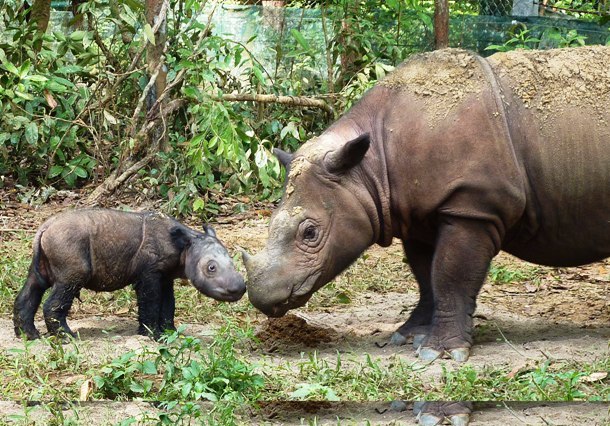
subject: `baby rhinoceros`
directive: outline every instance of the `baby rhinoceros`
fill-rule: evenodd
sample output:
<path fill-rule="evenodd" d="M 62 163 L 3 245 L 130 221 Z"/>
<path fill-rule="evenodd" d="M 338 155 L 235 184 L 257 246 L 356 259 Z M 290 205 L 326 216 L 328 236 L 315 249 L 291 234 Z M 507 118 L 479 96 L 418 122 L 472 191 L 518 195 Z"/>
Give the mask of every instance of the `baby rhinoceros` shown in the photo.
<path fill-rule="evenodd" d="M 53 288 L 43 308 L 45 322 L 49 333 L 55 335 L 65 333 L 74 336 L 66 321 L 69 309 L 82 288 L 98 291 L 113 291 L 134 283 L 137 298 L 139 315 L 139 333 L 158 337 L 163 330 L 174 329 L 175 304 L 173 282 L 177 278 L 188 278 L 200 292 L 217 300 L 238 301 L 246 291 L 243 277 L 235 270 L 231 257 L 210 226 L 204 226 L 205 233 L 198 232 L 165 215 L 151 212 L 127 212 L 105 209 L 85 209 L 61 213 L 47 220 L 37 231 L 33 244 L 33 258 L 25 285 L 16 298 L 14 308 L 14 325 L 17 336 L 24 334 L 29 340 L 41 337 L 34 324 L 34 317 L 45 291 Z"/>

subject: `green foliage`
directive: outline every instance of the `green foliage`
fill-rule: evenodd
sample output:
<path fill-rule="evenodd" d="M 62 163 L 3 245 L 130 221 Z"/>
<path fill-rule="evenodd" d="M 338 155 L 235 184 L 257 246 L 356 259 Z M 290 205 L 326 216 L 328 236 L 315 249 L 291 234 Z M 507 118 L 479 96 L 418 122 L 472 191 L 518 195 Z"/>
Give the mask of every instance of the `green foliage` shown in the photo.
<path fill-rule="evenodd" d="M 56 181 L 60 179 L 70 186 L 74 186 L 79 178 L 89 177 L 97 163 L 81 139 L 89 131 L 86 125 L 77 123 L 79 112 L 90 99 L 91 93 L 88 85 L 98 61 L 98 53 L 88 32 L 76 31 L 68 35 L 58 31 L 42 35 L 37 32 L 34 24 L 27 24 L 24 11 L 18 11 L 17 7 L 8 6 L 0 12 L 0 27 L 5 28 L 0 39 L 0 174 L 14 173 L 20 183 Z"/>
<path fill-rule="evenodd" d="M 13 302 L 18 292 L 24 284 L 31 258 L 31 241 L 33 234 L 28 235 L 23 232 L 5 232 L 1 235 L 7 239 L 0 244 L 0 312 L 7 317 L 12 312 Z"/>
<path fill-rule="evenodd" d="M 490 45 L 485 48 L 485 50 L 492 50 L 504 52 L 519 49 L 532 49 L 536 48 L 541 39 L 532 36 L 529 29 L 523 24 L 519 23 L 509 32 L 510 38 L 501 45 Z"/>
<path fill-rule="evenodd" d="M 449 398 L 455 400 L 510 400 L 533 401 L 568 401 L 585 400 L 593 395 L 590 390 L 586 379 L 595 371 L 603 371 L 605 363 L 589 365 L 567 365 L 546 360 L 535 365 L 525 367 L 521 370 L 509 372 L 502 369 L 486 369 L 480 372 L 468 365 L 452 371 L 443 365 L 443 387 L 437 396 L 434 391 L 432 398 Z M 597 386 L 601 394 L 592 400 L 602 400 L 609 397 L 608 388 L 601 383 Z"/>
<path fill-rule="evenodd" d="M 130 351 L 115 359 L 100 369 L 100 374 L 93 376 L 97 397 L 114 399 L 149 398 L 154 395 L 155 399 L 162 401 L 233 401 L 256 400 L 263 385 L 263 378 L 253 372 L 253 367 L 238 357 L 235 346 L 238 339 L 249 338 L 249 334 L 233 326 L 229 325 L 221 329 L 215 338 L 214 342 L 207 347 L 197 338 L 182 335 L 180 331 L 165 335 L 161 345 L 155 349 L 147 349 L 141 352 Z M 162 375 L 162 379 L 158 381 L 158 375 Z"/>
<path fill-rule="evenodd" d="M 535 279 L 539 271 L 536 267 L 522 268 L 517 268 L 498 264 L 494 262 L 490 267 L 488 274 L 489 279 L 496 284 L 505 284 Z"/>
<path fill-rule="evenodd" d="M 512 27 L 509 32 L 510 38 L 501 45 L 490 45 L 484 50 L 491 50 L 504 52 L 519 49 L 543 49 L 554 48 L 575 47 L 585 45 L 586 36 L 581 35 L 574 29 L 568 30 L 557 27 L 552 27 L 544 31 L 539 38 L 533 36 L 531 31 L 524 23 L 518 23 Z"/>

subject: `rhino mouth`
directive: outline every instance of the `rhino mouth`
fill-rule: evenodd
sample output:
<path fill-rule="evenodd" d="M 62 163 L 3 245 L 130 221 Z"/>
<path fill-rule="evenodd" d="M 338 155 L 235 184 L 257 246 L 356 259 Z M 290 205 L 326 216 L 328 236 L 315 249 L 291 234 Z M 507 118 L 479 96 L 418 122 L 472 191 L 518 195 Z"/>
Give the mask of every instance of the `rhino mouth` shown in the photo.
<path fill-rule="evenodd" d="M 315 286 L 322 273 L 318 272 L 312 275 L 295 287 L 289 296 L 284 302 L 276 304 L 270 307 L 265 307 L 257 308 L 262 311 L 266 315 L 275 318 L 284 316 L 289 310 L 304 306 L 309 300 L 317 288 Z"/>
<path fill-rule="evenodd" d="M 305 305 L 310 298 L 312 294 L 307 294 L 302 296 L 296 297 L 291 297 L 284 302 L 280 304 L 275 305 L 269 308 L 259 308 L 263 313 L 269 317 L 276 318 L 284 316 L 289 310 L 297 308 Z"/>

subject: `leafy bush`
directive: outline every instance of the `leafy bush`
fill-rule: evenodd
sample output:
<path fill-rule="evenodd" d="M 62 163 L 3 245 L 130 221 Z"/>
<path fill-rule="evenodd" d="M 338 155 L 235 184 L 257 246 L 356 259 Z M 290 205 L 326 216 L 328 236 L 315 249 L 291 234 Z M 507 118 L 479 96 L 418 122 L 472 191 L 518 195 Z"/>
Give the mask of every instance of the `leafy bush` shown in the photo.
<path fill-rule="evenodd" d="M 98 162 L 85 142 L 90 129 L 83 121 L 79 122 L 81 109 L 91 100 L 91 88 L 92 74 L 98 62 L 98 53 L 87 32 L 77 30 L 69 35 L 58 32 L 43 35 L 37 32 L 35 25 L 26 21 L 25 12 L 9 6 L 0 13 L 0 27 L 4 28 L 0 43 L 0 174 L 14 173 L 20 183 L 56 181 L 61 178 L 68 186 L 74 186 L 78 178 L 88 178 Z"/>
<path fill-rule="evenodd" d="M 95 396 L 99 398 L 121 399 L 142 398 L 153 398 L 159 401 L 233 401 L 256 400 L 264 384 L 262 376 L 254 373 L 252 366 L 240 358 L 235 347 L 238 340 L 251 338 L 251 334 L 229 324 L 220 330 L 211 344 L 207 346 L 197 338 L 181 334 L 181 330 L 165 335 L 159 347 L 141 352 L 130 351 L 115 359 L 100 369 L 101 374 L 97 374 L 92 378 L 96 388 Z"/>

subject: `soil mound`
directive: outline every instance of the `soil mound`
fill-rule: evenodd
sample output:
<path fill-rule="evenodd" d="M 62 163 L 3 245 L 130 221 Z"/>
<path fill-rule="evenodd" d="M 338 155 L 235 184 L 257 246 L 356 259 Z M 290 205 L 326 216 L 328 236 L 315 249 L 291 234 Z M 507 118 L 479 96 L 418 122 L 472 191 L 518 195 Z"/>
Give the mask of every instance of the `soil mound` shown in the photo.
<path fill-rule="evenodd" d="M 259 339 L 264 350 L 272 352 L 282 348 L 307 347 L 317 347 L 324 343 L 328 343 L 337 339 L 338 335 L 334 330 L 308 324 L 306 320 L 300 317 L 293 315 L 287 315 L 280 318 L 271 318 L 260 326 L 255 336 Z"/>

